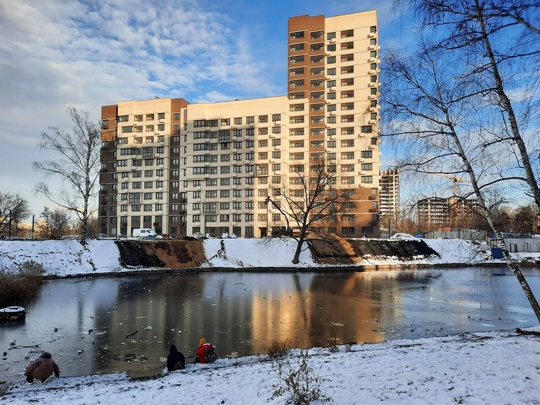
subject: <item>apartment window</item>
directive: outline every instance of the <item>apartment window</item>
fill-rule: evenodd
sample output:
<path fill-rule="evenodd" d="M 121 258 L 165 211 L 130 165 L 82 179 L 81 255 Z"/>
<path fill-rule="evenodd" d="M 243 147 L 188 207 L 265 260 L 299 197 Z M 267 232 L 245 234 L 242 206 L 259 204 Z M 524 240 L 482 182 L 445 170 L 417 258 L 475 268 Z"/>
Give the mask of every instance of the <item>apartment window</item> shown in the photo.
<path fill-rule="evenodd" d="M 220 198 L 229 198 L 230 196 L 230 190 L 220 190 Z"/>
<path fill-rule="evenodd" d="M 362 163 L 361 166 L 361 170 L 364 171 L 371 171 L 373 168 L 373 164 L 371 163 Z"/>
<path fill-rule="evenodd" d="M 361 176 L 361 181 L 362 183 L 366 183 L 368 184 L 373 183 L 373 176 Z"/>
<path fill-rule="evenodd" d="M 235 117 L 233 121 L 234 125 L 242 125 L 242 117 Z"/>
<path fill-rule="evenodd" d="M 255 122 L 255 117 L 253 116 L 248 116 L 250 117 L 246 117 L 246 124 L 254 124 Z"/>
<path fill-rule="evenodd" d="M 241 185 L 242 183 L 242 178 L 235 177 L 234 179 L 233 177 L 233 185 Z"/>
<path fill-rule="evenodd" d="M 368 151 L 361 151 L 361 158 L 372 158 L 372 151 L 370 150 Z"/>
<path fill-rule="evenodd" d="M 364 133 L 372 133 L 372 126 L 361 126 L 361 131 L 359 132 Z"/>
<path fill-rule="evenodd" d="M 228 178 L 223 178 L 221 179 L 220 180 L 220 186 L 229 186 L 230 184 L 230 179 Z"/>
<path fill-rule="evenodd" d="M 228 202 L 220 202 L 219 207 L 221 211 L 225 211 L 230 209 L 230 203 Z"/>
<path fill-rule="evenodd" d="M 273 147 L 280 146 L 281 144 L 281 139 L 272 139 L 272 145 Z"/>
<path fill-rule="evenodd" d="M 336 63 L 336 56 L 330 56 L 328 57 L 327 58 L 327 62 L 328 64 L 332 64 Z"/>
<path fill-rule="evenodd" d="M 328 52 L 332 52 L 336 51 L 336 44 L 330 44 L 328 45 L 327 46 L 327 50 Z"/>
<path fill-rule="evenodd" d="M 230 167 L 228 166 L 221 166 L 220 169 L 220 173 L 223 174 L 229 174 L 230 172 Z"/>
<path fill-rule="evenodd" d="M 330 92 L 332 93 L 327 93 L 327 99 L 334 100 L 332 99 L 336 99 L 336 92 Z"/>
<path fill-rule="evenodd" d="M 344 160 L 353 160 L 354 158 L 354 152 L 342 152 L 341 155 L 341 159 Z"/>
<path fill-rule="evenodd" d="M 336 38 L 336 32 L 331 32 L 327 33 L 327 40 L 331 40 Z"/>

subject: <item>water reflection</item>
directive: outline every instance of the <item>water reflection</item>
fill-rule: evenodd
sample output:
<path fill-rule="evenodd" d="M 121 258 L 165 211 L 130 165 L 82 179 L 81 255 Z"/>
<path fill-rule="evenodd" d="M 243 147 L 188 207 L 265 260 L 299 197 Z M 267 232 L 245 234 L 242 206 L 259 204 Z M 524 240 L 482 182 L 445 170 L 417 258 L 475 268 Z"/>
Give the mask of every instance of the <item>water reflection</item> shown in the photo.
<path fill-rule="evenodd" d="M 389 339 L 431 336 L 472 331 L 502 329 L 537 324 L 517 281 L 512 277 L 485 277 L 491 271 L 479 269 L 434 270 L 336 274 L 323 273 L 199 273 L 84 280 L 56 280 L 45 284 L 39 297 L 29 307 L 25 324 L 0 327 L 0 349 L 9 353 L 2 363 L 8 380 L 21 379 L 21 371 L 28 362 L 23 355 L 32 350 L 48 350 L 57 358 L 64 376 L 127 371 L 150 375 L 160 371 L 170 344 L 174 343 L 190 360 L 201 336 L 217 346 L 218 354 L 223 357 L 237 352 L 239 356 L 265 352 L 267 346 L 274 340 L 289 340 L 294 347 L 310 347 L 353 342 L 378 342 Z M 539 290 L 538 269 L 527 270 L 533 290 Z M 16 346 L 9 346 L 10 340 L 16 340 Z"/>

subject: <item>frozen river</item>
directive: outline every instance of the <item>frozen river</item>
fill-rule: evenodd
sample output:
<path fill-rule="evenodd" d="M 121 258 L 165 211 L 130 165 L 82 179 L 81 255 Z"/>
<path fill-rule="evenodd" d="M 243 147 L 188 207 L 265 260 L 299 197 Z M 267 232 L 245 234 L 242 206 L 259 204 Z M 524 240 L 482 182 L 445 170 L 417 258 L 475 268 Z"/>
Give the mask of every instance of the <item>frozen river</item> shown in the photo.
<path fill-rule="evenodd" d="M 272 340 L 289 341 L 293 347 L 312 347 L 355 342 L 374 343 L 392 339 L 414 338 L 532 326 L 538 323 L 516 279 L 502 268 L 447 268 L 426 270 L 354 273 L 264 273 L 242 272 L 131 276 L 116 278 L 53 280 L 45 283 L 39 296 L 28 306 L 25 323 L 0 326 L 0 350 L 7 353 L 1 360 L 1 379 L 9 381 L 20 380 L 25 366 L 43 350 L 51 352 L 65 376 L 128 371 L 138 375 L 153 375 L 162 368 L 170 344 L 174 344 L 191 360 L 200 338 L 204 337 L 215 345 L 220 357 L 264 353 Z M 536 295 L 540 298 L 540 269 L 525 269 L 524 273 Z"/>

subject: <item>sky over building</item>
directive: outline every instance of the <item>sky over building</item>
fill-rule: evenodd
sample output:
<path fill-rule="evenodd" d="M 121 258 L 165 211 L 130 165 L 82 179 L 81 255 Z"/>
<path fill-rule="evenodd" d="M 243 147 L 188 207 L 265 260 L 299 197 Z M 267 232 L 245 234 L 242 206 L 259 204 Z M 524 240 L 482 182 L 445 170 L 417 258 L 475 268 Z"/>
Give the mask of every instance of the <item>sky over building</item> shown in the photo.
<path fill-rule="evenodd" d="M 39 215 L 45 205 L 54 206 L 42 197 L 34 195 L 33 186 L 43 179 L 43 175 L 32 170 L 32 162 L 56 157 L 39 150 L 40 133 L 52 126 L 67 130 L 72 127 L 66 109 L 70 105 L 89 113 L 92 121 L 99 121 L 100 107 L 126 100 L 140 100 L 158 97 L 184 98 L 192 103 L 211 102 L 287 95 L 287 26 L 289 17 L 300 15 L 324 15 L 328 17 L 373 9 L 374 3 L 363 0 L 264 0 L 255 2 L 248 0 L 163 0 L 53 0 L 45 2 L 38 0 L 0 1 L 0 33 L 3 40 L 0 44 L 0 141 L 0 177 L 1 191 L 17 193 L 28 199 L 35 214 Z M 383 0 L 375 4 L 378 15 L 380 47 L 384 49 L 407 41 L 406 22 L 393 12 L 391 0 Z M 53 187 L 58 183 L 51 179 Z"/>

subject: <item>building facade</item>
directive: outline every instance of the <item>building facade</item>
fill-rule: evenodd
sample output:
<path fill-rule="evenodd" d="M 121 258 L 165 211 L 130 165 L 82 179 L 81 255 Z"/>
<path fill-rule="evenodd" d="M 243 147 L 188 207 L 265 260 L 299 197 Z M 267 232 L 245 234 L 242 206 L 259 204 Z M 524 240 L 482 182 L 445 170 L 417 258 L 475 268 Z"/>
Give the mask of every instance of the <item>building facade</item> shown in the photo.
<path fill-rule="evenodd" d="M 386 235 L 396 229 L 396 224 L 398 224 L 400 220 L 400 177 L 398 169 L 388 169 L 380 171 L 380 204 L 381 226 L 385 231 Z"/>
<path fill-rule="evenodd" d="M 328 225 L 326 230 L 346 237 L 378 237 L 379 225 L 378 51 L 376 11 L 370 11 L 335 17 L 302 16 L 289 18 L 288 47 L 288 94 L 284 96 L 226 102 L 189 104 L 185 99 L 158 98 L 140 101 L 126 101 L 102 107 L 102 137 L 99 218 L 102 233 L 112 236 L 130 236 L 135 228 L 148 227 L 176 237 L 198 233 L 216 235 L 227 233 L 245 237 L 263 237 L 273 229 L 284 227 L 287 221 L 277 208 L 280 199 L 278 190 L 300 193 L 299 174 L 309 179 L 317 163 L 323 161 L 336 172 L 334 188 L 347 190 L 351 200 L 350 209 Z"/>
<path fill-rule="evenodd" d="M 418 221 L 421 232 L 444 231 L 450 231 L 454 229 L 473 229 L 477 223 L 478 217 L 477 199 L 468 199 L 453 197 L 448 198 L 434 197 L 419 200 L 417 203 Z"/>

